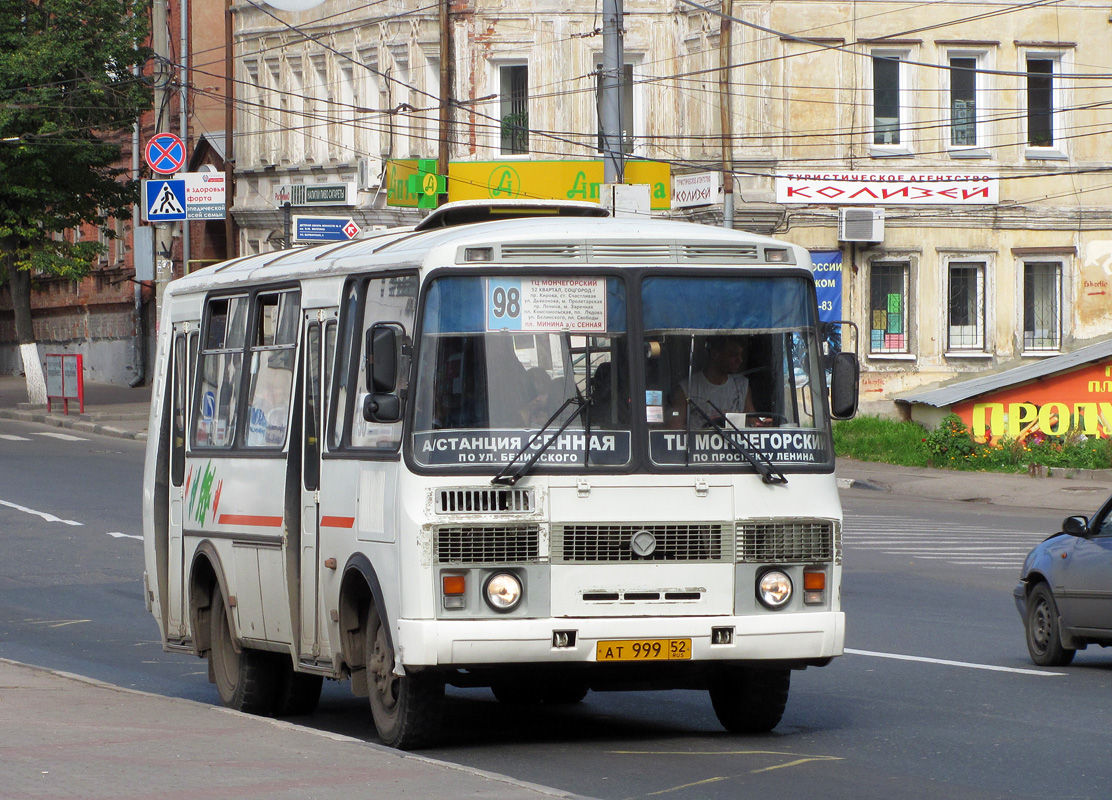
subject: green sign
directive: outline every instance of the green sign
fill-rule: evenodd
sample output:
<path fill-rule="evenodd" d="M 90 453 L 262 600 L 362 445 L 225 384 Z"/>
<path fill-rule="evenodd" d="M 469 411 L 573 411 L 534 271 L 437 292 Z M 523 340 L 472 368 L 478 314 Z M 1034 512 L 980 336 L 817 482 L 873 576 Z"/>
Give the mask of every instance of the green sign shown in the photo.
<path fill-rule="evenodd" d="M 437 161 L 433 159 L 420 159 L 417 163 L 417 172 L 408 176 L 407 181 L 409 194 L 417 195 L 417 208 L 435 208 L 438 204 L 438 195 L 447 193 L 447 184 L 445 176 L 436 173 Z"/>

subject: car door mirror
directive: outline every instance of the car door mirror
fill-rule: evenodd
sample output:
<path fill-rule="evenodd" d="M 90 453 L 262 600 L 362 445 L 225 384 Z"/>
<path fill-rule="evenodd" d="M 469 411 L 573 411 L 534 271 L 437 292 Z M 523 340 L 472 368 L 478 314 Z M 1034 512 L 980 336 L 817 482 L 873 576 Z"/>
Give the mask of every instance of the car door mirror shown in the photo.
<path fill-rule="evenodd" d="M 1089 526 L 1087 517 L 1078 515 L 1066 517 L 1062 524 L 1062 531 L 1068 535 L 1079 536 L 1087 536 L 1089 532 Z"/>

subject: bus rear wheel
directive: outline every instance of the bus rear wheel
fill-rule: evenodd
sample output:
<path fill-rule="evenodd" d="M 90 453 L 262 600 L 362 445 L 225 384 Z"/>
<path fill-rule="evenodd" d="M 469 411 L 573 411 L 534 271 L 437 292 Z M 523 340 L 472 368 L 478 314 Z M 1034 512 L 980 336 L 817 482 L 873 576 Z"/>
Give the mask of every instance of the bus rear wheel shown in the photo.
<path fill-rule="evenodd" d="M 216 686 L 222 703 L 227 707 L 247 713 L 266 715 L 271 713 L 274 709 L 278 687 L 278 674 L 274 667 L 272 654 L 249 648 L 242 648 L 237 652 L 233 639 L 226 606 L 221 591 L 215 590 L 210 612 L 210 638 L 211 648 L 209 652 L 210 679 Z"/>
<path fill-rule="evenodd" d="M 736 667 L 719 670 L 710 680 L 709 692 L 716 716 L 726 730 L 736 733 L 762 733 L 770 731 L 779 723 L 785 710 L 790 688 L 790 670 L 782 668 L 768 668 Z"/>
<path fill-rule="evenodd" d="M 371 711 L 379 738 L 387 745 L 404 750 L 414 749 L 431 745 L 439 738 L 443 712 L 445 684 L 443 674 L 427 672 L 408 672 L 401 676 L 394 673 L 394 652 L 377 609 L 372 605 L 367 616 L 366 664 Z"/>

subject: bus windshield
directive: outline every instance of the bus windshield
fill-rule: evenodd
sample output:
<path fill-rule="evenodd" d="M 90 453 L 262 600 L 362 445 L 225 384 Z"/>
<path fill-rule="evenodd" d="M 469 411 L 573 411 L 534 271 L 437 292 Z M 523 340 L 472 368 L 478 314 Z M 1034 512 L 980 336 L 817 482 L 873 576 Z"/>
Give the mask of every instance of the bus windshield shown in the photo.
<path fill-rule="evenodd" d="M 656 465 L 704 467 L 717 464 L 738 464 L 748 460 L 728 438 L 764 462 L 778 464 L 823 463 L 831 458 L 825 410 L 812 287 L 800 276 L 684 277 L 665 275 L 646 277 L 641 286 L 644 340 L 649 460 Z"/>
<path fill-rule="evenodd" d="M 415 393 L 413 455 L 419 465 L 503 465 L 543 448 L 538 460 L 543 466 L 625 465 L 630 459 L 630 406 L 624 286 L 620 279 L 595 276 L 573 277 L 471 277 L 442 277 L 432 282 L 426 295 Z"/>
<path fill-rule="evenodd" d="M 627 321 L 626 284 L 618 277 L 455 276 L 435 278 L 426 291 L 415 389 L 412 452 L 415 463 L 427 467 L 490 465 L 493 474 L 512 462 L 528 462 L 537 451 L 536 468 L 622 467 L 646 450 L 650 467 L 750 469 L 754 461 L 781 466 L 828 463 L 831 459 L 812 286 L 800 273 L 716 276 L 659 272 L 645 274 L 639 285 L 641 320 Z M 630 354 L 645 359 L 638 370 L 631 369 Z"/>

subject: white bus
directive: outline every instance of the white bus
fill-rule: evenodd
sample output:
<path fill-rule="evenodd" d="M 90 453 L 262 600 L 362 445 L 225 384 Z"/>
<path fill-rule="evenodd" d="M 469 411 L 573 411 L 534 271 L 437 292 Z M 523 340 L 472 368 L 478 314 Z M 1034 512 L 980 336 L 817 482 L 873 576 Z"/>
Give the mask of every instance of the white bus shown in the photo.
<path fill-rule="evenodd" d="M 314 711 L 324 678 L 349 681 L 355 694 L 368 697 L 379 738 L 400 749 L 425 746 L 437 738 L 446 686 L 490 687 L 499 702 L 577 703 L 590 691 L 639 688 L 706 688 L 719 721 L 730 731 L 765 732 L 780 722 L 792 670 L 824 665 L 843 652 L 841 509 L 835 481 L 830 419 L 852 416 L 857 404 L 857 356 L 825 353 L 809 254 L 801 247 L 764 237 L 684 222 L 615 220 L 594 204 L 464 203 L 440 207 L 416 227 L 378 232 L 373 238 L 253 255 L 206 268 L 170 284 L 164 298 L 144 481 L 145 599 L 160 628 L 164 649 L 204 656 L 223 704 L 252 713 L 290 715 Z M 703 401 L 697 385 L 731 385 L 738 397 Z M 733 360 L 722 376 L 722 346 Z"/>

